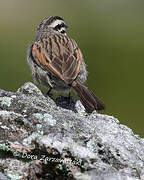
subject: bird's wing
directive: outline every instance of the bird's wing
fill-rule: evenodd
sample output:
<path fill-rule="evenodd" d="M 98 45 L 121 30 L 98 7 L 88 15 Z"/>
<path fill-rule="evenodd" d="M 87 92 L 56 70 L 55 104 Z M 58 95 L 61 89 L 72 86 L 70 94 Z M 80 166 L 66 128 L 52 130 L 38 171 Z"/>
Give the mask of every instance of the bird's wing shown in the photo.
<path fill-rule="evenodd" d="M 50 71 L 61 79 L 65 81 L 67 84 L 71 84 L 73 81 L 77 76 L 80 70 L 80 66 L 82 61 L 82 54 L 75 41 L 64 35 L 56 34 L 57 35 L 52 35 L 48 37 L 45 37 L 40 39 L 34 43 L 32 49 L 32 53 L 33 57 L 37 64 L 45 70 Z"/>

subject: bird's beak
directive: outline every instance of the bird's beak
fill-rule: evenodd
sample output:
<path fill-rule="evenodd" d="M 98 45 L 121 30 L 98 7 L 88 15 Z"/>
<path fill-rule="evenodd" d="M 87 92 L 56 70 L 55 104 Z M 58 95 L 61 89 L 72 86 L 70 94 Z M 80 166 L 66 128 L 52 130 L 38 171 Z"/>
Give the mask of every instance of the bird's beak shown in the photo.
<path fill-rule="evenodd" d="M 68 26 L 69 25 L 65 24 L 65 28 L 68 28 Z"/>

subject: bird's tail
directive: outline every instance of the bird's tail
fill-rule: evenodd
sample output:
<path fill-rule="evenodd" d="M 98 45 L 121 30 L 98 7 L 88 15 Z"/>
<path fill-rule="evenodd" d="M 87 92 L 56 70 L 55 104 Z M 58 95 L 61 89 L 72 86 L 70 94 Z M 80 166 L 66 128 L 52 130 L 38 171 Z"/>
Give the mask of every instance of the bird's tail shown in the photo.
<path fill-rule="evenodd" d="M 91 91 L 85 86 L 79 82 L 77 81 L 75 81 L 72 83 L 72 87 L 74 91 L 78 97 L 88 113 L 90 113 L 95 110 L 103 110 L 105 109 L 105 105 L 96 97 L 92 91 Z"/>

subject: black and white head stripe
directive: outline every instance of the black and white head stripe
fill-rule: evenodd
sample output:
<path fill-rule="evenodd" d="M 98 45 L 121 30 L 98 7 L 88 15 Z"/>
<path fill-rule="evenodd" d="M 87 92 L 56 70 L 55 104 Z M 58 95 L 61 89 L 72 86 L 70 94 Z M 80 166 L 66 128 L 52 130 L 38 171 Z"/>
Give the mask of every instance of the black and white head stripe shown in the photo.
<path fill-rule="evenodd" d="M 65 22 L 64 21 L 61 17 L 57 16 L 50 16 L 46 18 L 45 17 L 46 23 L 45 24 L 49 25 L 58 20 Z"/>
<path fill-rule="evenodd" d="M 41 23 L 38 28 L 39 31 L 47 29 L 48 27 L 52 28 L 57 31 L 59 31 L 59 32 L 64 34 L 67 27 L 68 27 L 67 24 L 66 25 L 64 21 L 61 17 L 57 16 L 51 16 L 46 18 L 41 22 Z"/>
<path fill-rule="evenodd" d="M 54 18 L 49 20 L 51 20 L 51 24 L 50 22 L 49 27 L 53 28 L 54 30 L 59 31 L 59 32 L 64 34 L 66 30 L 66 29 L 68 26 L 69 25 L 65 24 L 64 20 L 61 18 L 57 16 L 54 16 L 56 17 L 52 17 Z"/>

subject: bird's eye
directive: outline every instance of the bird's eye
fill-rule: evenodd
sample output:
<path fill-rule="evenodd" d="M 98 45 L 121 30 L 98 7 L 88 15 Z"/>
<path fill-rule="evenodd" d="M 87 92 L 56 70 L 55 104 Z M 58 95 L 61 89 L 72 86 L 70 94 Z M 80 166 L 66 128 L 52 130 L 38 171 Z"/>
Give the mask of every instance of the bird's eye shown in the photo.
<path fill-rule="evenodd" d="M 61 29 L 61 25 L 59 23 L 57 26 L 56 25 L 54 29 L 57 30 Z"/>
<path fill-rule="evenodd" d="M 62 30 L 61 33 L 64 34 L 65 34 L 65 30 Z"/>

